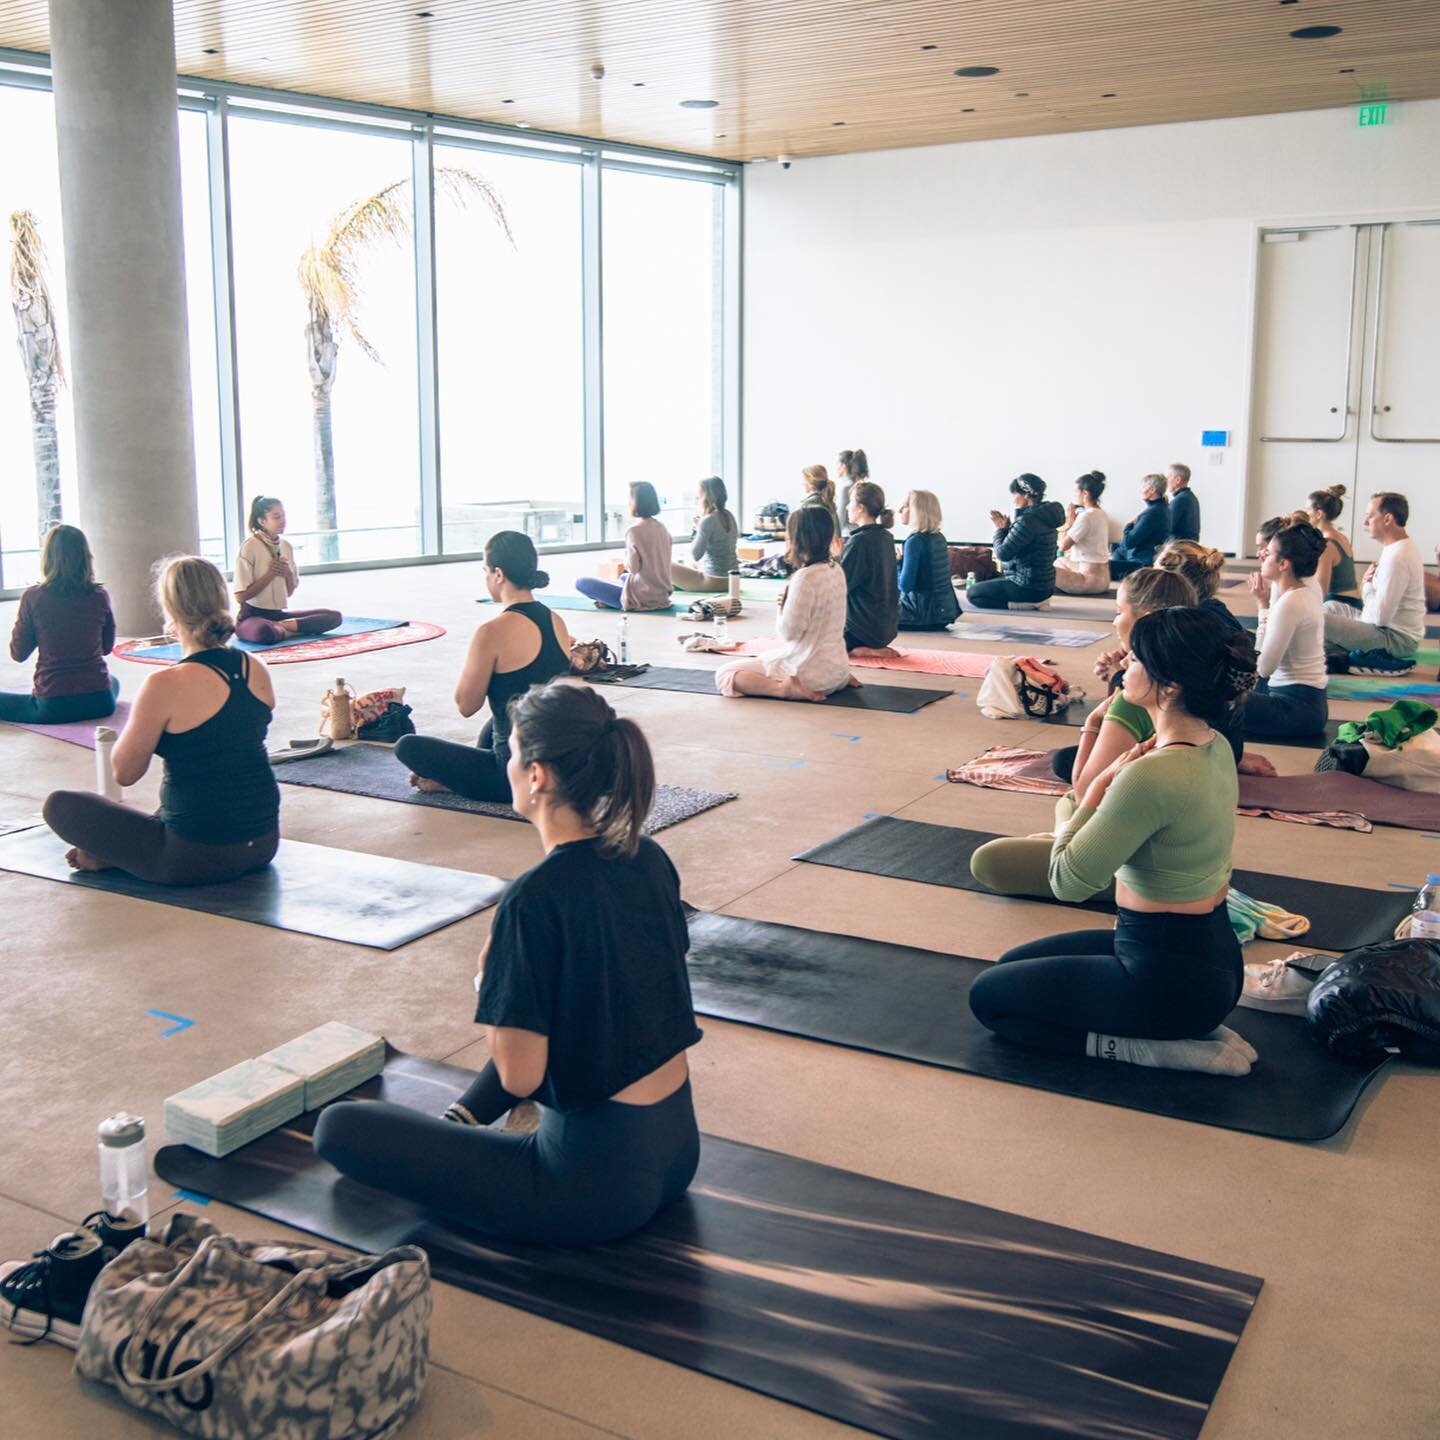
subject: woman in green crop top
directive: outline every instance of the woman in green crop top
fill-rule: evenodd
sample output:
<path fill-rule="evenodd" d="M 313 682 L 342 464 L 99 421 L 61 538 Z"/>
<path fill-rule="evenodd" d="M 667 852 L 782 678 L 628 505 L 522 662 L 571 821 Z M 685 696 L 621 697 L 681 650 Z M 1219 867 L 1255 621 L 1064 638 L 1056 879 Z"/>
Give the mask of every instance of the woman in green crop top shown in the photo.
<path fill-rule="evenodd" d="M 1240 996 L 1243 964 L 1226 908 L 1238 786 L 1231 749 L 1220 732 L 1230 710 L 1255 683 L 1254 649 L 1203 609 L 1173 607 L 1141 617 L 1133 627 L 1123 694 L 1150 714 L 1155 734 L 1116 759 L 1085 786 L 1073 815 L 1052 843 L 1049 878 L 1054 897 L 1073 902 L 1089 900 L 1115 878 L 1116 928 L 1054 936 L 1014 948 L 971 986 L 970 1004 L 980 1022 L 1011 1042 L 1101 1059 L 1235 1075 L 1247 1073 L 1256 1057 L 1249 1044 L 1221 1024 Z"/>

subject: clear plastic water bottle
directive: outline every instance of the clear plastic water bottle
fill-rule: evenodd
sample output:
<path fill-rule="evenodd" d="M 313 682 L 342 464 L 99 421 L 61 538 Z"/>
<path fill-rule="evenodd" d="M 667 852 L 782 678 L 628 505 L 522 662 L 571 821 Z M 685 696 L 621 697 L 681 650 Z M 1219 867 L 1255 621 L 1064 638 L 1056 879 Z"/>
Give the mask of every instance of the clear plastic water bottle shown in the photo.
<path fill-rule="evenodd" d="M 728 636 L 727 619 L 724 614 L 717 614 L 714 619 L 714 632 L 717 643 L 723 645 L 728 644 Z"/>
<path fill-rule="evenodd" d="M 1412 911 L 1411 934 L 1413 938 L 1440 940 L 1440 874 L 1428 874 L 1426 883 L 1418 893 Z"/>
<path fill-rule="evenodd" d="M 142 1222 L 148 1222 L 148 1171 L 145 1142 L 145 1127 L 143 1118 L 120 1112 L 101 1122 L 98 1128 L 102 1208 L 118 1218 L 127 1214 Z"/>
<path fill-rule="evenodd" d="M 975 573 L 972 571 L 967 574 L 965 582 L 965 590 L 968 592 L 972 590 L 977 583 Z"/>
<path fill-rule="evenodd" d="M 622 614 L 619 620 L 617 629 L 619 657 L 619 664 L 629 664 L 629 622 L 628 615 Z"/>

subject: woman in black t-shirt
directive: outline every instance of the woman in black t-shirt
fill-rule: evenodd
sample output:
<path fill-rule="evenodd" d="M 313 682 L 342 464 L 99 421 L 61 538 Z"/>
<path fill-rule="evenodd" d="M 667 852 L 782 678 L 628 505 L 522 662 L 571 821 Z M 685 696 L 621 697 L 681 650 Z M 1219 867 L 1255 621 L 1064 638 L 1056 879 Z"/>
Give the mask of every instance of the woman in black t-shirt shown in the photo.
<path fill-rule="evenodd" d="M 546 858 L 513 882 L 501 902 L 483 955 L 476 1020 L 488 1027 L 492 1060 L 442 1119 L 387 1103 L 338 1104 L 324 1111 L 313 1135 L 316 1152 L 349 1176 L 416 1201 L 464 1225 L 505 1239 L 568 1244 L 596 1243 L 631 1233 L 684 1193 L 697 1169 L 699 1146 L 685 1051 L 699 1041 L 685 962 L 689 935 L 676 872 L 665 851 L 641 833 L 654 796 L 653 763 L 642 732 L 587 685 L 558 679 L 530 690 L 514 703 L 508 774 L 515 808 L 539 830 Z M 539 1101 L 539 1129 L 527 1136 L 486 1128 L 525 1097 Z"/>

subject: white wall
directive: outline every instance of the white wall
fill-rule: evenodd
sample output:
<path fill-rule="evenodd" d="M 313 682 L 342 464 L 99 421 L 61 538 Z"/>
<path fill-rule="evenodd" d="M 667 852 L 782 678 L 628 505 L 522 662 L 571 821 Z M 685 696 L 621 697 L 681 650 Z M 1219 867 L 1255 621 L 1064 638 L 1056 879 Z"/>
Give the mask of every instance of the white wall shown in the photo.
<path fill-rule="evenodd" d="M 1257 223 L 1440 213 L 1440 100 L 1392 105 L 1387 128 L 1361 130 L 1355 108 L 869 153 L 747 169 L 745 182 L 744 441 L 746 509 L 798 491 L 800 466 L 858 444 L 869 452 L 873 476 L 896 501 L 912 485 L 939 493 L 950 538 L 985 537 L 989 507 L 1006 508 L 1006 484 L 1015 473 L 1032 469 L 1068 500 L 1074 476 L 1095 467 L 1108 475 L 1107 509 L 1134 513 L 1140 474 L 1179 459 L 1193 465 L 1207 542 L 1237 549 L 1246 453 L 1253 272 Z M 1233 432 L 1221 466 L 1210 465 L 1198 442 L 1202 428 Z"/>

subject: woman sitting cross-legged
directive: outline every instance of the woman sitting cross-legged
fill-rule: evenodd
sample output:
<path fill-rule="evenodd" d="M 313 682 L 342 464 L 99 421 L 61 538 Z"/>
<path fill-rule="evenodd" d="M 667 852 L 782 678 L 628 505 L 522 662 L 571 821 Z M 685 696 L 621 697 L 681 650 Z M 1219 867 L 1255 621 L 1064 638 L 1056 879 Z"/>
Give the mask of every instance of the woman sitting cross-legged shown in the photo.
<path fill-rule="evenodd" d="M 521 532 L 499 531 L 484 546 L 485 583 L 490 599 L 505 608 L 475 630 L 455 692 L 455 703 L 462 717 L 473 717 L 488 701 L 492 717 L 474 746 L 418 734 L 402 736 L 395 748 L 396 759 L 410 770 L 410 784 L 430 793 L 451 791 L 473 800 L 510 804 L 511 798 L 507 770 L 510 754 L 510 703 L 530 688 L 569 672 L 572 641 L 562 619 L 534 597 L 533 591 L 549 585 L 549 576 L 538 568 L 538 557 L 532 540 Z"/>
<path fill-rule="evenodd" d="M 706 593 L 727 591 L 730 573 L 736 568 L 738 528 L 735 518 L 727 508 L 727 492 L 724 482 L 718 476 L 701 480 L 699 487 L 700 514 L 696 521 L 696 531 L 692 545 L 692 557 L 703 569 L 676 563 L 671 564 L 672 585 L 676 589 Z"/>
<path fill-rule="evenodd" d="M 995 526 L 994 555 L 1006 567 L 1004 576 L 980 582 L 967 591 L 967 599 L 973 607 L 985 609 L 1007 609 L 1016 606 L 1033 608 L 1049 600 L 1056 588 L 1055 565 L 1058 528 L 1065 516 L 1064 508 L 1056 502 L 1045 500 L 1045 480 L 1027 472 L 1013 479 L 1008 486 L 1016 507 L 1013 519 L 994 509 L 989 514 Z"/>
<path fill-rule="evenodd" d="M 1103 472 L 1093 471 L 1077 478 L 1074 501 L 1066 507 L 1066 522 L 1059 543 L 1062 554 L 1055 562 L 1055 589 L 1066 594 L 1104 594 L 1110 587 L 1109 555 L 1109 520 L 1099 503 L 1106 481 Z"/>
<path fill-rule="evenodd" d="M 833 521 L 825 506 L 801 506 L 791 512 L 787 522 L 788 547 L 786 559 L 793 573 L 778 603 L 778 633 L 783 645 L 765 655 L 731 662 L 716 672 L 716 686 L 727 698 L 747 695 L 818 702 L 837 690 L 860 683 L 851 677 L 845 639 L 847 590 L 844 572 L 832 557 Z"/>
<path fill-rule="evenodd" d="M 590 1245 L 632 1233 L 684 1193 L 698 1167 L 699 1143 L 685 1051 L 701 1039 L 692 1008 L 686 962 L 688 931 L 676 870 L 662 848 L 641 834 L 656 785 L 650 751 L 639 728 L 585 684 L 558 681 L 529 691 L 515 703 L 510 771 L 516 807 L 538 830 L 546 858 L 513 882 L 499 904 L 484 953 L 476 1020 L 487 1027 L 492 1060 L 443 1118 L 380 1102 L 335 1103 L 323 1112 L 313 1134 L 316 1152 L 342 1172 L 494 1237 L 530 1242 Z M 524 1135 L 485 1128 L 531 1095 L 539 1102 L 539 1130 Z"/>
<path fill-rule="evenodd" d="M 44 818 L 52 830 L 73 847 L 65 858 L 78 870 L 122 869 L 148 882 L 176 885 L 220 883 L 267 865 L 278 850 L 279 793 L 264 745 L 275 697 L 267 668 L 255 657 L 227 647 L 234 628 L 223 578 L 209 560 L 183 555 L 160 565 L 155 593 L 169 630 L 181 643 L 182 660 L 147 677 L 111 755 L 115 777 L 121 787 L 138 783 L 157 753 L 165 763 L 159 814 L 153 816 L 89 792 L 55 791 L 44 802 Z"/>
<path fill-rule="evenodd" d="M 1115 877 L 1116 928 L 1057 935 L 1014 948 L 972 984 L 969 1003 L 980 1022 L 1006 1040 L 1049 1050 L 1165 1068 L 1245 1075 L 1257 1057 L 1252 1046 L 1221 1024 L 1240 997 L 1243 973 L 1240 948 L 1226 910 L 1238 784 L 1231 751 L 1217 727 L 1254 684 L 1254 653 L 1229 635 L 1216 617 L 1194 608 L 1170 608 L 1141 617 L 1134 625 L 1123 693 L 1128 701 L 1149 711 L 1156 734 L 1119 757 L 1088 785 L 1076 813 L 1054 840 L 1049 878 L 1056 897 L 1078 902 L 1099 893 Z"/>
<path fill-rule="evenodd" d="M 672 541 L 668 530 L 655 518 L 661 511 L 660 499 L 652 483 L 642 481 L 631 483 L 629 509 L 635 520 L 625 534 L 625 569 L 618 584 L 587 576 L 576 581 L 576 589 L 598 607 L 640 612 L 670 609 L 672 588 Z"/>
<path fill-rule="evenodd" d="M 1322 592 L 1310 581 L 1327 546 L 1326 537 L 1315 527 L 1306 522 L 1280 529 L 1267 544 L 1259 573 L 1267 587 L 1261 594 L 1257 638 L 1259 684 L 1244 705 L 1245 730 L 1256 737 L 1312 736 L 1324 730 L 1328 720 L 1327 679 L 1324 645 L 1324 613 Z"/>
<path fill-rule="evenodd" d="M 248 518 L 249 535 L 237 553 L 234 571 L 235 597 L 239 605 L 236 638 L 248 643 L 271 646 L 296 635 L 321 635 L 339 627 L 344 619 L 338 611 L 327 609 L 291 610 L 286 608 L 300 581 L 291 545 L 283 536 L 288 520 L 281 500 L 259 495 L 252 500 Z"/>
<path fill-rule="evenodd" d="M 898 579 L 900 594 L 899 628 L 903 630 L 944 630 L 959 617 L 960 608 L 950 576 L 948 550 L 941 526 L 941 509 L 937 497 L 927 490 L 911 490 L 901 505 L 898 518 L 912 529 L 905 541 Z"/>
<path fill-rule="evenodd" d="M 852 528 L 845 541 L 840 560 L 847 589 L 847 609 L 844 641 L 847 650 L 859 656 L 892 657 L 897 653 L 891 648 L 899 627 L 898 569 L 893 534 L 894 514 L 886 507 L 883 489 L 868 480 L 858 480 L 851 486 L 847 515 Z"/>

